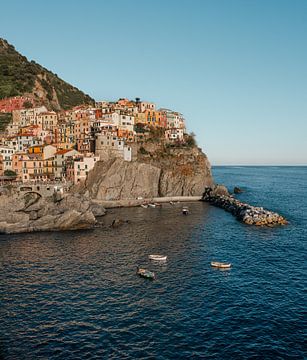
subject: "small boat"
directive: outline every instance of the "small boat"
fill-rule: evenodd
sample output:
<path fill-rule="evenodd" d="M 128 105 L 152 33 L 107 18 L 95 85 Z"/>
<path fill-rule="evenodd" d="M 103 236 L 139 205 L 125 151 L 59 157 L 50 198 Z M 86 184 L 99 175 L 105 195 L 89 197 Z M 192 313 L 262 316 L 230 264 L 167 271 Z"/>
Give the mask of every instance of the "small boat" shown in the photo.
<path fill-rule="evenodd" d="M 136 270 L 137 275 L 138 275 L 144 278 L 151 279 L 152 279 L 152 280 L 156 278 L 155 275 L 155 273 L 145 269 L 137 267 L 137 272 Z"/>
<path fill-rule="evenodd" d="M 167 260 L 167 256 L 163 255 L 150 255 L 148 256 L 150 260 L 159 261 L 165 261 Z"/>
<path fill-rule="evenodd" d="M 227 269 L 231 268 L 232 264 L 231 263 L 215 262 L 211 262 L 211 266 L 214 267 L 223 269 Z"/>
<path fill-rule="evenodd" d="M 140 206 L 143 208 L 148 208 L 148 205 L 146 204 L 141 204 Z"/>
<path fill-rule="evenodd" d="M 175 203 L 172 201 L 169 202 L 170 205 L 174 205 Z"/>
<path fill-rule="evenodd" d="M 187 207 L 183 207 L 182 210 L 182 214 L 184 215 L 188 215 L 189 213 L 189 209 Z"/>
<path fill-rule="evenodd" d="M 155 204 L 151 203 L 149 203 L 148 206 L 152 208 L 155 208 L 157 206 Z"/>

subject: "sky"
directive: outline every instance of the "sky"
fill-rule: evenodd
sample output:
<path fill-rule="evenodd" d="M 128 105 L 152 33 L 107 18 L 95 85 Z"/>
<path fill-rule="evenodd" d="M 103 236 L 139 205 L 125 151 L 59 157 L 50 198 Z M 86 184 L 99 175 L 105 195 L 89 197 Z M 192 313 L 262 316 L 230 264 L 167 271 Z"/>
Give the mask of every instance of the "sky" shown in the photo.
<path fill-rule="evenodd" d="M 165 107 L 181 112 L 185 116 L 188 130 L 195 133 L 198 144 L 208 156 L 213 165 L 241 164 L 246 165 L 307 165 L 307 0 L 80 0 L 24 1 L 10 0 L 1 3 L 0 37 L 4 38 L 30 60 L 34 60 L 98 100 L 114 100 L 122 97 L 133 98 L 156 102 L 159 107 Z"/>

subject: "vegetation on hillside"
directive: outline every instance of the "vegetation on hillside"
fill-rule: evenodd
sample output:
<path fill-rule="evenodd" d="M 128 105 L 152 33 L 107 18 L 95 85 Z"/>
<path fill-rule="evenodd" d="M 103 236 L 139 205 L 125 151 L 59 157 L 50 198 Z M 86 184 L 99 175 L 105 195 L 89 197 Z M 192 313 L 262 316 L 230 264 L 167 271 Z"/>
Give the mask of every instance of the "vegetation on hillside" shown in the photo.
<path fill-rule="evenodd" d="M 49 107 L 58 107 L 64 109 L 68 109 L 74 106 L 84 104 L 92 104 L 94 101 L 90 96 L 83 93 L 83 92 L 62 80 L 55 74 L 33 61 L 29 62 L 27 58 L 18 53 L 13 46 L 7 43 L 4 39 L 0 39 L 0 99 L 15 96 L 27 94 L 32 94 L 38 98 L 38 94 L 35 93 L 35 85 L 41 87 L 45 93 L 45 99 L 41 102 Z"/>
<path fill-rule="evenodd" d="M 0 113 L 0 131 L 4 131 L 7 125 L 11 122 L 12 118 L 12 114 L 10 113 Z"/>

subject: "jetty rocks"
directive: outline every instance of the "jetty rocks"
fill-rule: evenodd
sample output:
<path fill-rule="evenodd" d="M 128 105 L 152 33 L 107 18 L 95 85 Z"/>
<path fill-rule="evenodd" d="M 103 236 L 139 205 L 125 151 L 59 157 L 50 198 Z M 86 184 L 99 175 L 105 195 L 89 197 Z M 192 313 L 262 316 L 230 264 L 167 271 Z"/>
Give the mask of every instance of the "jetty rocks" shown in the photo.
<path fill-rule="evenodd" d="M 209 187 L 205 188 L 202 199 L 204 201 L 221 208 L 232 214 L 240 221 L 248 225 L 265 226 L 285 225 L 289 222 L 282 216 L 277 213 L 267 210 L 262 207 L 256 207 L 240 201 L 236 199 L 232 196 L 228 194 L 226 187 L 218 185 L 213 188 Z"/>

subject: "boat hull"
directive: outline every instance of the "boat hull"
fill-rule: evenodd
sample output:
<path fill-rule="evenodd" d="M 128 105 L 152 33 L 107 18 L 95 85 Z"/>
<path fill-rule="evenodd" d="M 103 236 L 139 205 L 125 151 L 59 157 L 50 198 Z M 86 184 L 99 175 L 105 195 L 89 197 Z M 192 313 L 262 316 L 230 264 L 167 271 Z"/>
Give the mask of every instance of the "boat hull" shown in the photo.
<path fill-rule="evenodd" d="M 231 268 L 232 264 L 230 263 L 213 262 L 212 263 L 211 261 L 211 266 L 216 268 L 227 269 Z"/>
<path fill-rule="evenodd" d="M 148 270 L 144 269 L 138 269 L 137 271 L 137 275 L 139 275 L 141 277 L 148 279 L 154 280 L 156 277 L 155 278 L 155 273 L 152 272 Z"/>
<path fill-rule="evenodd" d="M 148 256 L 150 260 L 157 261 L 165 261 L 167 260 L 167 256 L 161 255 L 150 255 Z"/>

